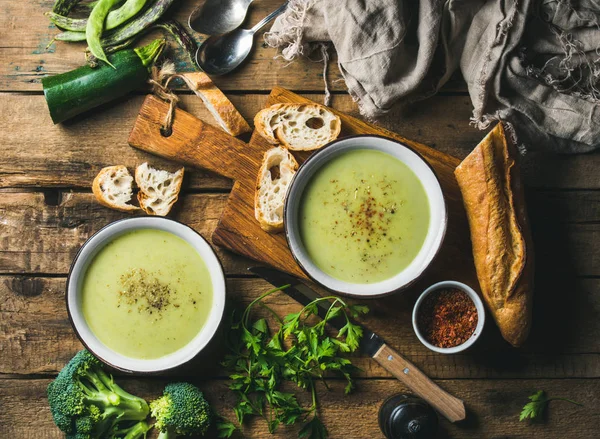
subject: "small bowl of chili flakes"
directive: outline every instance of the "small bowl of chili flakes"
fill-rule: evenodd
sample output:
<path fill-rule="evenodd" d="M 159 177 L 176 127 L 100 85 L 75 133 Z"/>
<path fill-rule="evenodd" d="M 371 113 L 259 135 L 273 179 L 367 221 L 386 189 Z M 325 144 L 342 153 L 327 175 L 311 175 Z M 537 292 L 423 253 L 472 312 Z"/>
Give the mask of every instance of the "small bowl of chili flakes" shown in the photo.
<path fill-rule="evenodd" d="M 414 307 L 412 317 L 413 327 L 417 336 L 422 343 L 431 350 L 439 353 L 450 354 L 461 352 L 472 346 L 482 333 L 485 321 L 485 313 L 483 302 L 474 290 L 465 284 L 454 281 L 443 281 L 435 284 L 426 289 L 417 300 Z"/>

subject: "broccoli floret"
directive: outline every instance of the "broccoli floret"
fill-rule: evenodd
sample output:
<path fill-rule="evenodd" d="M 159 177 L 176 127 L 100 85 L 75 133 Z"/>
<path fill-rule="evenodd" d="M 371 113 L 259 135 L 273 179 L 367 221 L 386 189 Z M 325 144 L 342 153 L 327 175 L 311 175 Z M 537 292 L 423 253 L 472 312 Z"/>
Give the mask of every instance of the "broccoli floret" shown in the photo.
<path fill-rule="evenodd" d="M 59 429 L 66 433 L 68 439 L 95 439 L 108 436 L 113 432 L 118 430 L 118 423 L 124 421 L 140 421 L 145 420 L 149 413 L 149 407 L 146 401 L 123 390 L 113 380 L 103 369 L 102 363 L 86 350 L 81 350 L 71 360 L 61 371 L 55 380 L 48 385 L 47 393 L 51 412 L 55 423 Z"/>
<path fill-rule="evenodd" d="M 121 428 L 121 426 L 117 427 L 120 429 L 114 431 L 109 437 L 108 439 L 136 439 L 145 438 L 147 433 L 152 427 L 145 421 L 141 421 L 134 424 L 127 428 Z"/>
<path fill-rule="evenodd" d="M 191 384 L 183 382 L 181 383 L 173 383 L 166 386 L 162 396 L 150 404 L 152 416 L 156 418 L 155 426 L 160 432 L 158 439 L 174 439 L 180 435 L 201 435 L 205 434 L 210 425 L 210 407 L 203 394 L 198 388 Z"/>

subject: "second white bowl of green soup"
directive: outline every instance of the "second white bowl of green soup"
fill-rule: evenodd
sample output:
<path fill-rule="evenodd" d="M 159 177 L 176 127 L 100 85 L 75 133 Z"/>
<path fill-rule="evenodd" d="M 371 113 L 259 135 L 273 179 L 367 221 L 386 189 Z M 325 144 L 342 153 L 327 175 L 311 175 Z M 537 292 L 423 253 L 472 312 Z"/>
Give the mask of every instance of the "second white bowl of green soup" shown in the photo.
<path fill-rule="evenodd" d="M 447 224 L 447 214 L 445 202 L 439 182 L 431 166 L 417 153 L 405 145 L 387 138 L 374 136 L 353 136 L 333 142 L 311 156 L 302 165 L 294 178 L 286 198 L 284 220 L 287 240 L 293 255 L 306 273 L 316 282 L 335 292 L 358 297 L 377 297 L 405 288 L 417 279 L 431 263 L 441 247 Z"/>
<path fill-rule="evenodd" d="M 141 217 L 117 221 L 101 229 L 84 244 L 73 262 L 67 284 L 67 306 L 70 319 L 82 343 L 101 360 L 121 370 L 136 372 L 156 372 L 176 367 L 194 358 L 208 343 L 215 333 L 222 319 L 225 303 L 225 280 L 221 264 L 209 244 L 191 228 L 175 221 L 158 217 Z"/>

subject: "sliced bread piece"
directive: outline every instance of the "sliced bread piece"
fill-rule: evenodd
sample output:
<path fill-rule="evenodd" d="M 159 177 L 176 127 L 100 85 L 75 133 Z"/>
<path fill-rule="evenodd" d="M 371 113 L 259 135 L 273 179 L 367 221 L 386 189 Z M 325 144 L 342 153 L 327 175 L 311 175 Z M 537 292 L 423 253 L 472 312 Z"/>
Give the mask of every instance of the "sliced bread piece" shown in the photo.
<path fill-rule="evenodd" d="M 129 204 L 133 195 L 132 186 L 133 188 L 133 178 L 125 166 L 121 165 L 104 167 L 94 179 L 92 189 L 95 196 L 101 204 L 111 208 L 126 212 L 139 211 L 139 207 Z"/>
<path fill-rule="evenodd" d="M 275 130 L 279 124 L 280 120 L 280 109 L 287 104 L 275 104 L 258 112 L 255 117 L 254 120 L 255 127 L 258 133 L 269 142 L 276 145 L 280 143 L 275 136 Z"/>
<path fill-rule="evenodd" d="M 283 231 L 283 212 L 285 196 L 291 181 L 298 168 L 298 164 L 289 151 L 282 147 L 274 147 L 265 152 L 262 165 L 258 173 L 257 184 L 255 195 L 255 217 L 259 222 L 263 230 L 272 233 Z"/>
<path fill-rule="evenodd" d="M 340 118 L 324 106 L 316 104 L 276 104 L 259 112 L 255 118 L 255 126 L 258 132 L 271 143 L 278 143 L 293 151 L 301 151 L 318 149 L 339 136 L 341 129 L 341 122 Z"/>
<path fill-rule="evenodd" d="M 209 77 L 204 72 L 192 72 L 190 73 L 184 73 L 176 76 L 182 78 L 193 92 L 202 99 L 207 108 L 224 131 L 233 136 L 237 136 L 244 133 L 251 131 L 251 128 L 231 102 L 223 93 L 220 89 L 216 87 Z"/>
<path fill-rule="evenodd" d="M 184 167 L 174 173 L 163 170 L 158 170 L 151 167 L 146 162 L 137 167 L 135 174 L 135 180 L 139 188 L 138 199 L 140 206 L 147 214 L 151 215 L 166 216 L 169 212 L 174 204 L 178 199 L 179 192 L 183 181 L 184 171 Z"/>

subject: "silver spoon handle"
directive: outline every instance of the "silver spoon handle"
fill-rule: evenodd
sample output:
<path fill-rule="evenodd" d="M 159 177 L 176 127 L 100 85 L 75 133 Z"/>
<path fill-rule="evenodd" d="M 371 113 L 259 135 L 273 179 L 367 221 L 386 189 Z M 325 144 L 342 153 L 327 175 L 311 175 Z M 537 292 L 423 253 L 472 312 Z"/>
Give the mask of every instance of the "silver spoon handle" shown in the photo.
<path fill-rule="evenodd" d="M 277 9 L 271 13 L 254 26 L 251 30 L 254 33 L 258 31 L 268 23 L 283 12 L 286 8 L 288 4 L 287 0 L 284 4 L 283 4 Z"/>

